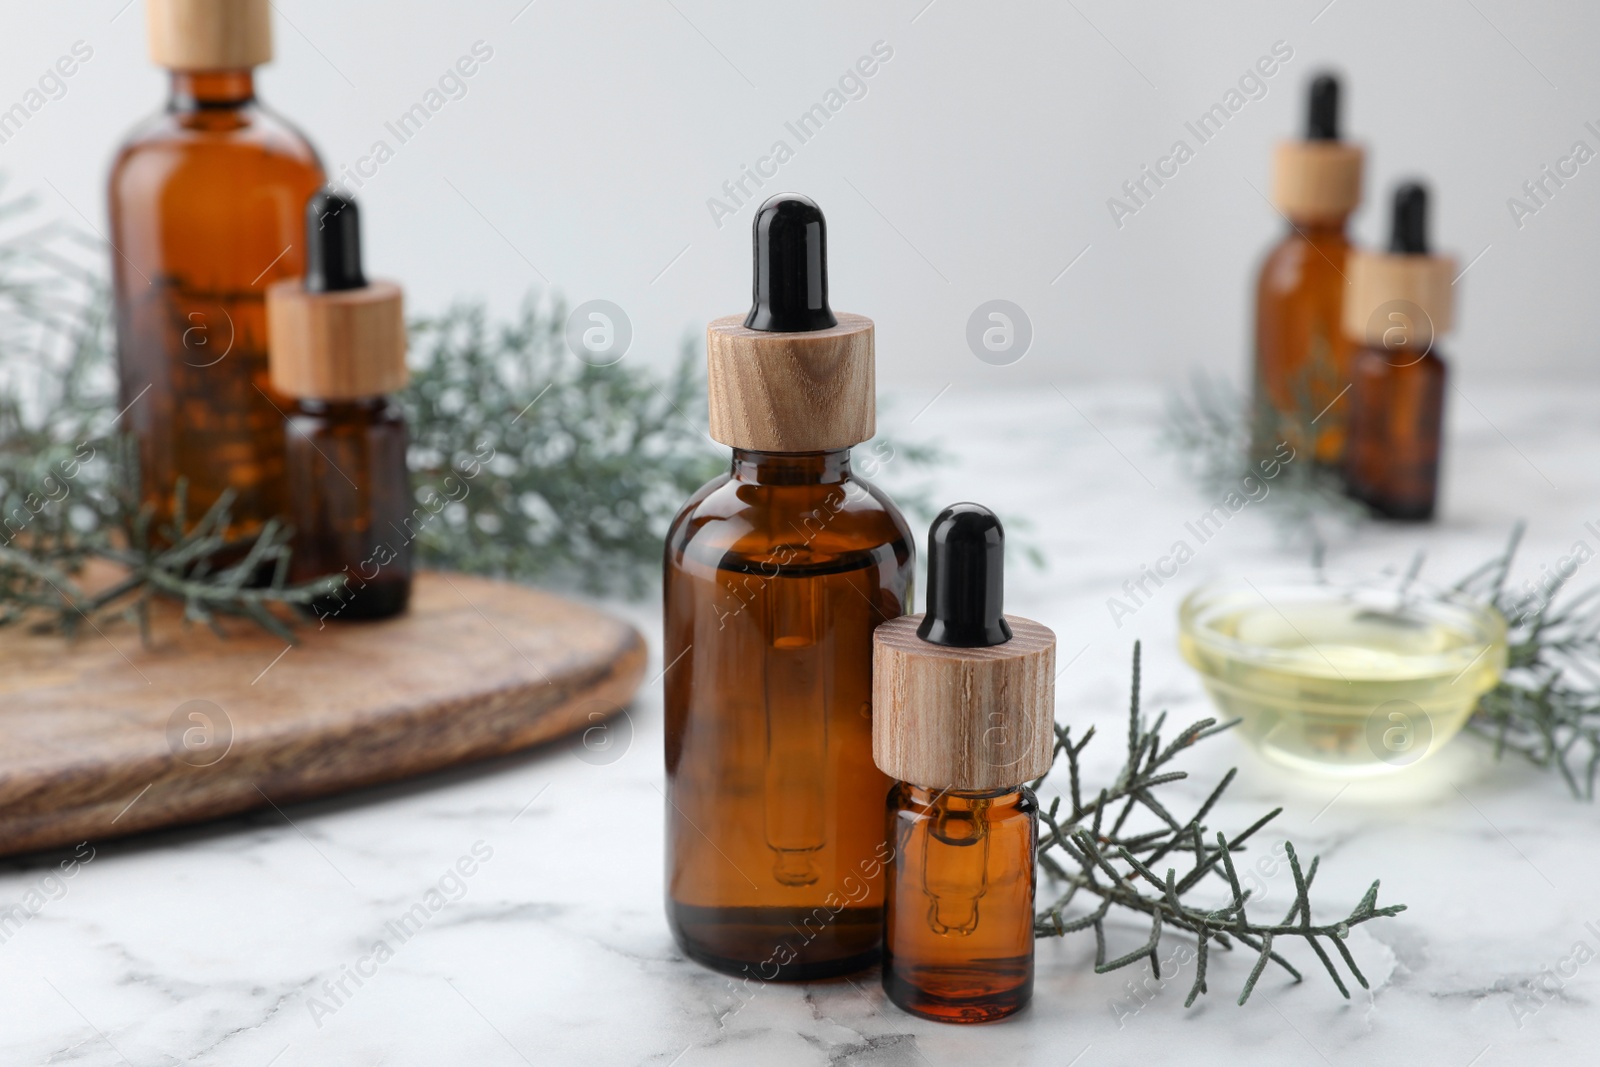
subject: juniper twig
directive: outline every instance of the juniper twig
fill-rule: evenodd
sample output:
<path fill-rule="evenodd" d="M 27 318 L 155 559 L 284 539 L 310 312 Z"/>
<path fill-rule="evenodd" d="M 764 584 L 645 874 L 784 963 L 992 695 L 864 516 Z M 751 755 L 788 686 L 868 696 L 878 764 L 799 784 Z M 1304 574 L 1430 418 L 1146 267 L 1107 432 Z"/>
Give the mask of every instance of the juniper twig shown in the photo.
<path fill-rule="evenodd" d="M 1344 494 L 1338 473 L 1316 462 L 1311 443 L 1317 439 L 1319 421 L 1332 416 L 1315 410 L 1309 389 L 1298 389 L 1299 407 L 1293 417 L 1267 428 L 1249 400 L 1225 378 L 1197 372 L 1186 389 L 1175 390 L 1167 397 L 1167 415 L 1161 440 L 1206 499 L 1222 499 L 1231 491 L 1250 497 L 1253 486 L 1244 481 L 1249 478 L 1266 491 L 1257 503 L 1288 539 L 1306 542 L 1320 554 L 1334 529 L 1353 525 L 1367 515 L 1366 509 Z"/>
<path fill-rule="evenodd" d="M 1497 756 L 1511 751 L 1536 765 L 1557 771 L 1575 797 L 1593 800 L 1600 761 L 1600 585 L 1556 601 L 1582 560 L 1563 559 L 1538 586 L 1529 581 L 1520 592 L 1508 584 L 1512 563 L 1524 532 L 1520 522 L 1513 530 L 1506 549 L 1459 581 L 1456 587 L 1493 605 L 1507 621 L 1508 667 L 1500 682 L 1482 697 L 1467 729 L 1493 742 Z"/>
<path fill-rule="evenodd" d="M 1091 928 L 1096 936 L 1096 972 L 1104 973 L 1148 959 L 1156 978 L 1160 977 L 1158 952 L 1163 929 L 1172 928 L 1196 939 L 1198 955 L 1195 980 L 1184 1006 L 1207 991 L 1208 947 L 1212 941 L 1227 950 L 1237 941 L 1257 953 L 1237 1003 L 1245 1004 L 1269 962 L 1277 964 L 1299 982 L 1301 973 L 1273 947 L 1285 938 L 1299 938 L 1310 946 L 1343 996 L 1350 997 L 1342 976 L 1320 942 L 1329 940 L 1363 989 L 1368 984 L 1344 943 L 1350 927 L 1405 910 L 1405 905 L 1376 906 L 1378 881 L 1343 920 L 1314 924 L 1309 893 L 1318 868 L 1316 858 L 1304 873 L 1292 845 L 1285 844 L 1295 882 L 1295 899 L 1287 915 L 1277 924 L 1250 920 L 1245 909 L 1251 893 L 1241 887 L 1231 856 L 1282 811 L 1276 808 L 1230 838 L 1219 831 L 1212 846 L 1206 819 L 1235 776 L 1231 769 L 1187 820 L 1178 820 L 1153 795 L 1158 786 L 1187 777 L 1186 772 L 1163 770 L 1181 751 L 1236 724 L 1205 718 L 1187 727 L 1163 748 L 1159 740 L 1165 714 L 1148 724 L 1140 712 L 1140 645 L 1135 644 L 1126 760 L 1111 784 L 1086 803 L 1082 799 L 1080 755 L 1094 732 L 1092 727 L 1074 741 L 1069 727 L 1056 725 L 1055 759 L 1058 767 L 1065 755 L 1069 789 L 1040 813 L 1045 829 L 1038 846 L 1038 862 L 1048 878 L 1063 888 L 1058 897 L 1035 918 L 1036 937 L 1053 937 Z M 1151 934 L 1139 947 L 1108 961 L 1105 924 L 1115 907 L 1149 916 Z M 1218 907 L 1192 903 L 1184 897 L 1212 877 L 1227 885 L 1227 897 Z M 1160 825 L 1152 831 L 1132 832 L 1126 826 L 1137 808 L 1153 815 Z M 1088 913 L 1068 918 L 1066 911 L 1080 892 L 1099 900 Z M 1179 855 L 1185 856 L 1181 866 L 1168 865 L 1163 876 L 1159 865 Z"/>
<path fill-rule="evenodd" d="M 698 346 L 685 343 L 672 370 L 661 376 L 631 359 L 602 367 L 577 359 L 565 340 L 566 308 L 558 298 L 543 304 L 531 298 L 512 322 L 490 323 L 482 307 L 462 306 L 412 327 L 412 385 L 402 397 L 412 435 L 411 461 L 420 502 L 451 501 L 423 522 L 417 543 L 421 558 L 428 565 L 635 596 L 650 586 L 659 572 L 661 540 L 684 499 L 728 466 L 728 452 L 705 434 L 704 382 Z M 887 468 L 894 481 L 904 484 L 903 471 L 936 463 L 937 450 L 896 439 L 887 449 L 879 439 L 861 446 L 860 454 Z M 926 503 L 901 495 L 900 504 L 932 514 Z"/>

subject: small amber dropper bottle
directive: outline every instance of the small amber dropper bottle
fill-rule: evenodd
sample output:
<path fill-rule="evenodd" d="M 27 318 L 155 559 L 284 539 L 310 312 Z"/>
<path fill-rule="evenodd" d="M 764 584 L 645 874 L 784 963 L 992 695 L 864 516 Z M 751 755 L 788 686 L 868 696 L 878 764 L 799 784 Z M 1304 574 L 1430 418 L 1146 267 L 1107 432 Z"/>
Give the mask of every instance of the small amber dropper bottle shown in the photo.
<path fill-rule="evenodd" d="M 827 295 L 827 225 L 817 204 L 798 194 L 780 194 L 761 205 L 753 219 L 754 301 L 749 314 L 715 319 L 706 330 L 711 436 L 732 448 L 730 470 L 695 492 L 673 521 L 665 544 L 664 607 L 666 822 L 666 910 L 674 938 L 689 957 L 752 982 L 821 978 L 861 969 L 877 961 L 882 933 L 882 803 L 890 783 L 871 762 L 872 632 L 876 624 L 903 614 L 910 602 L 914 561 L 911 531 L 891 501 L 861 476 L 894 457 L 875 448 L 853 463 L 851 448 L 874 436 L 874 324 L 863 316 L 832 312 Z"/>
<path fill-rule="evenodd" d="M 1392 236 L 1388 253 L 1357 253 L 1350 263 L 1350 289 L 1344 322 L 1346 333 L 1361 347 L 1354 358 L 1349 439 L 1344 469 L 1346 491 L 1384 517 L 1405 520 L 1429 520 L 1435 512 L 1447 367 L 1436 348 L 1437 338 L 1452 328 L 1454 259 L 1429 254 L 1427 229 L 1428 195 L 1422 184 L 1400 184 L 1394 195 Z"/>
<path fill-rule="evenodd" d="M 151 58 L 170 71 L 170 95 L 164 111 L 135 130 L 116 156 L 108 187 L 121 420 L 136 440 L 142 502 L 153 509 L 158 532 L 174 517 L 180 480 L 186 487 L 186 519 L 192 524 L 226 492 L 232 493 L 230 535 L 248 536 L 285 511 L 281 397 L 273 395 L 268 380 L 264 294 L 268 284 L 303 273 L 305 257 L 300 208 L 325 179 L 316 152 L 299 132 L 258 103 L 253 68 L 272 59 L 270 0 L 145 0 Z"/>
<path fill-rule="evenodd" d="M 897 782 L 889 793 L 885 936 L 882 982 L 890 1000 L 910 1013 L 939 1021 L 965 1023 L 999 1020 L 1026 1007 L 1033 985 L 1037 803 L 1025 783 L 1048 772 L 1053 753 L 1055 635 L 1041 624 L 1003 614 L 1004 530 L 992 511 L 964 502 L 944 509 L 931 525 L 928 549 L 928 611 L 881 625 L 874 634 L 874 757 L 879 767 Z"/>
<path fill-rule="evenodd" d="M 410 541 L 418 531 L 406 461 L 407 429 L 403 414 L 390 396 L 408 382 L 402 292 L 394 282 L 367 281 L 362 268 L 358 209 L 353 200 L 326 190 L 314 194 L 304 208 L 308 268 L 304 281 L 279 282 L 267 292 L 273 386 L 292 401 L 284 433 L 289 521 L 294 525 L 290 578 L 302 582 L 330 574 L 344 574 L 345 588 L 314 601 L 310 608 L 320 619 L 355 620 L 388 617 L 405 610 L 411 585 Z"/>
<path fill-rule="evenodd" d="M 1343 453 L 1346 404 L 1342 395 L 1348 383 L 1351 346 L 1341 331 L 1346 262 L 1351 247 L 1344 226 L 1361 199 L 1362 149 L 1340 139 L 1340 82 L 1330 74 L 1321 74 L 1310 84 L 1305 139 L 1281 142 L 1275 149 L 1272 202 L 1289 222 L 1283 237 L 1269 252 L 1261 268 L 1257 288 L 1252 448 L 1257 457 L 1273 456 L 1285 442 L 1302 456 L 1336 468 Z"/>

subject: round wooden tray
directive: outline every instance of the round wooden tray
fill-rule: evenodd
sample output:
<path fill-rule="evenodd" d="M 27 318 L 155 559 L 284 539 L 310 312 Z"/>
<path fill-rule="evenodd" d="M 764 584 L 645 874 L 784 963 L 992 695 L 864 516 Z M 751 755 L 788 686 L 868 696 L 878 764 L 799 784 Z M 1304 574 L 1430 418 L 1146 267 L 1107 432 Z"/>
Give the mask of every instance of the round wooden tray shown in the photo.
<path fill-rule="evenodd" d="M 643 640 L 634 627 L 594 609 L 531 588 L 462 575 L 425 572 L 417 575 L 409 613 L 383 622 L 299 626 L 295 646 L 247 625 L 233 623 L 225 640 L 203 626 L 182 626 L 177 607 L 163 604 L 154 612 L 153 641 L 146 647 L 131 626 L 87 628 L 74 640 L 0 629 L 0 856 L 111 837 L 325 795 L 526 748 L 600 721 L 632 700 L 648 658 Z"/>

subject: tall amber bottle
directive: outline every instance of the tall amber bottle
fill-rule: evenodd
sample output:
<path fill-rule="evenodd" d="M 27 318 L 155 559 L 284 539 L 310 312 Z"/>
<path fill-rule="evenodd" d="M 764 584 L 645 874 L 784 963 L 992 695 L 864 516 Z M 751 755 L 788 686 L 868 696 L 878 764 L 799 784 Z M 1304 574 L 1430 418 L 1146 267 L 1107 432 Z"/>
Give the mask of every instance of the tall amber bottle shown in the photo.
<path fill-rule="evenodd" d="M 757 981 L 818 978 L 857 970 L 877 960 L 882 933 L 882 807 L 889 783 L 872 762 L 872 628 L 904 613 L 912 596 L 914 553 L 909 527 L 889 499 L 854 470 L 850 449 L 874 434 L 873 322 L 830 310 L 827 297 L 825 220 L 809 198 L 784 193 L 763 203 L 754 220 L 755 302 L 750 314 L 712 321 L 707 336 L 711 435 L 733 449 L 729 471 L 695 492 L 672 523 L 665 545 L 666 911 L 681 950 L 708 966 Z"/>
<path fill-rule="evenodd" d="M 1333 76 L 1325 74 L 1314 79 L 1310 87 L 1306 140 L 1279 143 L 1274 158 L 1273 202 L 1289 222 L 1282 240 L 1267 253 L 1257 284 L 1255 356 L 1253 382 L 1253 451 L 1260 456 L 1270 456 L 1283 441 L 1324 465 L 1337 466 L 1343 453 L 1351 347 L 1340 328 L 1350 245 L 1345 233 L 1346 221 L 1361 199 L 1362 149 L 1339 139 L 1340 85 Z"/>
<path fill-rule="evenodd" d="M 1048 771 L 1053 753 L 1054 634 L 1037 623 L 1003 614 L 1003 528 L 991 511 L 967 502 L 944 509 L 929 529 L 928 613 L 882 624 L 874 636 L 874 756 L 879 767 L 898 781 L 888 798 L 888 843 L 883 985 L 891 1001 L 912 1014 L 945 1022 L 970 1023 L 999 1020 L 1026 1007 L 1033 985 L 1037 803 L 1024 783 Z"/>
<path fill-rule="evenodd" d="M 1428 254 L 1426 189 L 1418 183 L 1405 183 L 1395 190 L 1391 243 L 1387 254 L 1360 253 L 1351 262 L 1351 295 L 1346 307 L 1345 331 L 1360 347 L 1354 359 L 1349 441 L 1344 468 L 1346 491 L 1383 517 L 1405 520 L 1431 519 L 1436 505 L 1447 366 L 1436 348 L 1438 337 L 1453 327 L 1453 281 L 1456 266 L 1452 258 Z"/>
<path fill-rule="evenodd" d="M 396 283 L 367 279 L 362 266 L 359 209 L 353 199 L 322 189 L 306 205 L 307 272 L 303 281 L 276 282 L 266 294 L 273 388 L 290 399 L 288 416 L 280 430 L 285 435 L 287 516 L 294 529 L 289 579 L 298 583 L 329 575 L 343 575 L 345 586 L 310 603 L 310 610 L 321 620 L 367 620 L 396 615 L 407 606 L 411 584 L 411 541 L 417 530 L 407 464 L 407 428 L 403 413 L 390 395 L 405 387 L 408 379 L 402 291 Z"/>
<path fill-rule="evenodd" d="M 300 134 L 256 103 L 252 68 L 271 59 L 270 0 L 146 0 L 152 59 L 172 72 L 166 110 L 135 130 L 116 158 L 108 184 L 121 403 L 127 408 L 120 424 L 137 438 L 143 498 L 162 520 L 171 517 L 178 480 L 186 480 L 190 521 L 230 489 L 235 492 L 233 534 L 247 535 L 284 510 L 283 398 L 268 383 L 264 293 L 269 283 L 301 275 L 305 260 L 301 223 L 303 205 L 325 179 L 315 151 Z"/>

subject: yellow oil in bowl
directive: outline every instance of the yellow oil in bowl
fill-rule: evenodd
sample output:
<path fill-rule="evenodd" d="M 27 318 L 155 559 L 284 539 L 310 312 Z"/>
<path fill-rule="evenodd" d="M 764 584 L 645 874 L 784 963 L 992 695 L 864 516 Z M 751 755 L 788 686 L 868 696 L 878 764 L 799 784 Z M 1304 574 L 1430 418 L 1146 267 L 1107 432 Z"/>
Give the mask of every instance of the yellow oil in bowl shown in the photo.
<path fill-rule="evenodd" d="M 1266 757 L 1295 768 L 1347 777 L 1398 771 L 1431 755 L 1462 728 L 1482 693 L 1495 686 L 1506 664 L 1505 623 L 1496 611 L 1463 595 L 1409 583 L 1402 588 L 1366 582 L 1231 579 L 1208 584 L 1191 593 L 1180 607 L 1180 647 L 1225 718 L 1241 718 L 1240 730 Z"/>

